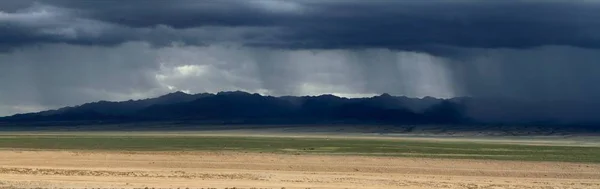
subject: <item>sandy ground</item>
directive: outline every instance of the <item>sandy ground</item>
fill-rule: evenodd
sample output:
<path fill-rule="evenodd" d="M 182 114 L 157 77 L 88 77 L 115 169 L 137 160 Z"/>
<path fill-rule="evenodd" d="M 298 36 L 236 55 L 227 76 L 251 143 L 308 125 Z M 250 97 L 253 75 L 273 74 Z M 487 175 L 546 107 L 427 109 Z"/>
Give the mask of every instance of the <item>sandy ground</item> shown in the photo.
<path fill-rule="evenodd" d="M 592 164 L 474 160 L 380 157 L 304 155 L 293 155 L 258 153 L 224 152 L 120 152 L 98 151 L 33 151 L 10 149 L 0 150 L 0 188 L 31 188 L 35 187 L 54 188 L 188 188 L 284 188 L 390 188 L 482 188 L 486 189 L 523 188 L 531 189 L 572 188 L 585 188 L 596 189 L 600 188 L 600 164 Z"/>

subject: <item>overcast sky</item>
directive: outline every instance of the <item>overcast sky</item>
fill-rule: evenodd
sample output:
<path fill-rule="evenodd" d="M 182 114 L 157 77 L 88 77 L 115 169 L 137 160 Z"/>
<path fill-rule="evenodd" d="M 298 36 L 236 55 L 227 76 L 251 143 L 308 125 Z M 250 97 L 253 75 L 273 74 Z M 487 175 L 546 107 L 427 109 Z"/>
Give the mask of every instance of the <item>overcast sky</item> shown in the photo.
<path fill-rule="evenodd" d="M 595 101 L 600 98 L 600 11 L 600 2 L 591 0 L 538 1 L 534 0 L 447 0 L 229 0 L 209 1 L 187 0 L 1 0 L 0 5 L 0 116 L 72 105 L 101 100 L 122 100 L 152 97 L 179 90 L 192 93 L 240 90 L 270 95 L 315 95 L 327 93 L 350 97 L 367 96 L 385 93 L 415 97 L 431 96 L 444 98 L 462 96 L 555 100 L 573 99 Z"/>

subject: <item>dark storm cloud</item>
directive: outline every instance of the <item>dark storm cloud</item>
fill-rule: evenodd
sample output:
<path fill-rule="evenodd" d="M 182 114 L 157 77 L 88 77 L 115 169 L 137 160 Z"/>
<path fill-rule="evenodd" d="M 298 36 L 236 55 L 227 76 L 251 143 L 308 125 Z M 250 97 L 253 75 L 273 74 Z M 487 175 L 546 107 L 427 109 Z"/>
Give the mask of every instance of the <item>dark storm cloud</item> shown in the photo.
<path fill-rule="evenodd" d="M 263 46 L 279 48 L 383 48 L 425 51 L 435 53 L 445 53 L 443 46 L 495 48 L 499 47 L 522 48 L 550 45 L 563 45 L 590 48 L 600 48 L 600 7 L 600 3 L 585 1 L 370 1 L 255 0 L 251 1 L 139 1 L 135 0 L 125 1 L 108 0 L 96 1 L 82 1 L 43 0 L 28 3 L 19 1 L 2 1 L 0 44 L 23 45 L 40 42 L 62 42 L 75 44 L 98 45 L 117 44 L 129 41 L 147 41 L 161 46 L 175 41 L 196 45 L 218 42 L 231 42 L 254 46 Z M 197 32 L 203 33 L 211 37 L 198 37 Z M 218 28 L 205 32 L 206 27 Z M 47 15 L 40 16 L 45 10 Z M 231 34 L 223 36 L 222 32 Z"/>
<path fill-rule="evenodd" d="M 117 45 L 131 41 L 143 41 L 160 46 L 169 45 L 173 42 L 177 42 L 195 45 L 202 45 L 210 43 L 266 44 L 273 41 L 273 37 L 277 34 L 278 30 L 273 26 L 248 26 L 232 27 L 216 24 L 204 25 L 200 27 L 189 27 L 179 28 L 177 23 L 182 21 L 189 22 L 191 18 L 199 23 L 205 23 L 198 16 L 209 20 L 213 19 L 205 15 L 192 16 L 186 15 L 186 11 L 203 11 L 204 8 L 194 8 L 194 2 L 175 2 L 178 6 L 170 9 L 169 4 L 159 3 L 164 1 L 149 1 L 145 3 L 138 1 L 126 1 L 122 4 L 115 1 L 42 1 L 15 3 L 2 1 L 0 5 L 0 47 L 6 48 L 41 43 L 64 43 L 82 45 L 99 45 L 104 46 Z M 149 23 L 143 23 L 142 20 L 154 20 Z M 203 7 L 211 3 L 201 3 Z M 187 10 L 189 6 L 193 6 L 191 10 Z M 115 14 L 118 17 L 110 17 Z M 214 20 L 220 20 L 217 16 Z"/>
<path fill-rule="evenodd" d="M 180 90 L 193 93 L 238 90 L 274 95 L 317 95 L 327 93 L 351 97 L 389 93 L 394 95 L 448 97 L 463 96 L 513 98 L 529 100 L 577 100 L 598 102 L 600 98 L 600 88 L 595 87 L 600 77 L 600 3 L 589 1 L 492 1 L 488 0 L 452 1 L 426 0 L 418 1 L 294 0 L 149 1 L 123 0 L 2 0 L 0 4 L 0 108 L 0 115 L 40 110 L 101 100 L 121 100 L 145 98 Z"/>

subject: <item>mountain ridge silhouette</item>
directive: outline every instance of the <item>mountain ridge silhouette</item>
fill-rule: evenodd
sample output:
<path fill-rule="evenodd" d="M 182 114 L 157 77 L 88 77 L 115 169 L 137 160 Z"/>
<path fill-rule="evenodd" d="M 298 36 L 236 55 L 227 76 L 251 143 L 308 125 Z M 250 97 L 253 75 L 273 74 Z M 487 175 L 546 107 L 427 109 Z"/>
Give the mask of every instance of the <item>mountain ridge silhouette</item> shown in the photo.
<path fill-rule="evenodd" d="M 551 125 L 591 125 L 596 128 L 599 122 L 595 117 L 593 112 L 599 112 L 600 104 L 556 102 L 525 102 L 508 99 L 492 99 L 465 97 L 458 97 L 447 99 L 443 99 L 431 97 L 413 98 L 402 96 L 393 96 L 386 93 L 372 97 L 354 98 L 348 98 L 327 94 L 315 96 L 283 96 L 277 97 L 239 91 L 225 91 L 214 94 L 208 93 L 189 94 L 179 91 L 153 98 L 115 102 L 105 101 L 100 101 L 69 107 L 32 113 L 18 114 L 0 118 L 0 122 L 9 123 L 60 121 L 60 122 L 79 121 L 203 121 L 230 123 L 263 124 L 271 123 L 286 124 L 349 123 L 364 124 L 528 124 Z"/>

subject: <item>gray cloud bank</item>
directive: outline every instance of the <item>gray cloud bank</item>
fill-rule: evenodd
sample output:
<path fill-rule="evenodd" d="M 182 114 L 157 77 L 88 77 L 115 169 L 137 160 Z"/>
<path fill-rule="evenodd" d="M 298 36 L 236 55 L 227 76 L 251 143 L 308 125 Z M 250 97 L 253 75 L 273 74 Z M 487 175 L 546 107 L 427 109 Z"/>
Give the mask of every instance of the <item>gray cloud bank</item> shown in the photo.
<path fill-rule="evenodd" d="M 168 45 L 172 41 L 180 41 L 187 44 L 202 45 L 218 42 L 234 42 L 249 45 L 285 48 L 362 48 L 366 47 L 400 49 L 429 49 L 433 45 L 469 47 L 494 47 L 521 48 L 548 45 L 564 45 L 591 48 L 600 48 L 600 3 L 592 1 L 485 1 L 478 0 L 462 1 L 390 1 L 326 0 L 322 1 L 302 0 L 202 1 L 140 1 L 136 0 L 68 1 L 61 0 L 15 1 L 0 2 L 0 20 L 2 28 L 0 43 L 12 46 L 44 42 L 59 42 L 92 45 L 112 45 L 130 41 L 147 41 L 159 45 Z"/>
<path fill-rule="evenodd" d="M 446 97 L 465 96 L 547 100 L 600 101 L 600 87 L 595 87 L 600 79 L 600 11 L 600 4 L 592 1 L 429 1 L 285 1 L 267 0 L 245 1 L 46 1 L 23 1 L 0 1 L 0 115 L 34 111 L 100 100 L 122 100 L 151 97 L 178 90 L 192 92 L 216 92 L 226 90 L 241 90 L 272 95 L 312 95 L 331 93 L 343 96 L 366 96 L 383 93 L 421 97 L 425 96 Z"/>

